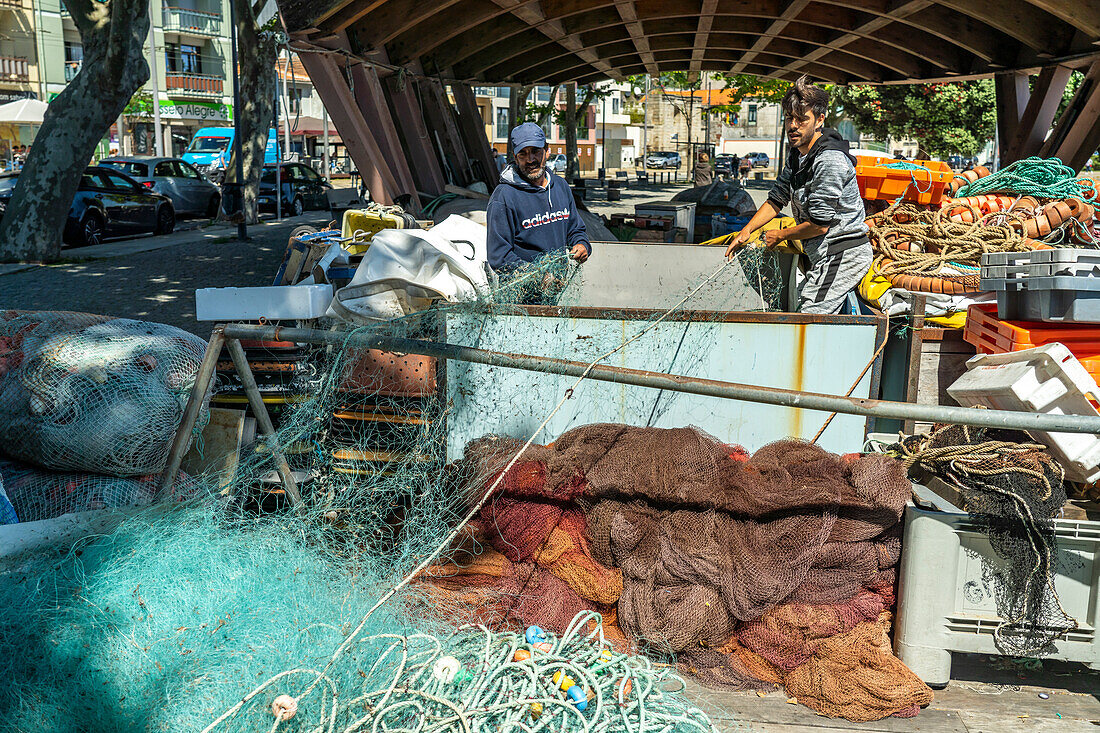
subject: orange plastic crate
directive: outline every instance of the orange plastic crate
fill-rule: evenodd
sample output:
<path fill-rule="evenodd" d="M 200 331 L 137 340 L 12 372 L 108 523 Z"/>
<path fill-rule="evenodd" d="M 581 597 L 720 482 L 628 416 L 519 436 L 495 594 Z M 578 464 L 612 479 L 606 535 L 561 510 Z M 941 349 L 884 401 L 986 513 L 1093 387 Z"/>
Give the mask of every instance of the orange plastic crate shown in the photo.
<path fill-rule="evenodd" d="M 951 168 L 945 163 L 938 161 L 915 160 L 906 162 L 922 166 L 929 170 L 886 168 L 886 164 L 894 161 L 888 158 L 858 156 L 856 170 L 858 185 L 863 199 L 893 201 L 899 198 L 915 203 L 927 205 L 938 205 L 943 198 L 945 191 L 955 175 Z"/>
<path fill-rule="evenodd" d="M 1077 326 L 1021 321 L 1002 321 L 997 318 L 997 306 L 994 302 L 970 305 L 963 335 L 964 340 L 974 345 L 979 353 L 1004 353 L 1022 350 L 1057 342 L 1066 346 L 1077 358 L 1091 375 L 1100 383 L 1100 326 L 1086 325 Z"/>

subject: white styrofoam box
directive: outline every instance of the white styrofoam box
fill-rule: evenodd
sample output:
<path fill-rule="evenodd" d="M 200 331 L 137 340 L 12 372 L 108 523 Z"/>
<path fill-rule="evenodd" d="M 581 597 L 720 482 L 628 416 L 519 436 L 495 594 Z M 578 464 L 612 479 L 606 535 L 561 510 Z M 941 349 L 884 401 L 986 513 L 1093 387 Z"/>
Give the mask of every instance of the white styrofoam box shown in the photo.
<path fill-rule="evenodd" d="M 967 371 L 947 389 L 948 394 L 965 408 L 980 405 L 992 409 L 1063 415 L 1100 415 L 1089 398 L 1100 402 L 1100 387 L 1065 345 L 1055 343 L 1030 349 L 1000 354 L 980 354 L 966 361 Z M 1064 468 L 1068 479 L 1085 482 L 1100 480 L 1100 436 L 1090 434 L 1042 432 L 1028 431 L 1033 439 L 1046 445 L 1052 455 Z"/>
<path fill-rule="evenodd" d="M 898 613 L 894 636 L 894 650 L 900 660 L 927 683 L 934 686 L 945 685 L 950 679 L 951 652 L 1001 654 L 994 642 L 993 631 L 1000 623 L 995 600 L 999 591 L 997 581 L 987 570 L 1005 563 L 994 553 L 986 535 L 979 531 L 967 513 L 926 510 L 911 505 L 906 508 L 899 583 Z M 1084 663 L 1100 671 L 1100 521 L 1056 519 L 1054 523 L 1057 546 L 1055 589 L 1066 613 L 1077 621 L 1079 626 L 1054 642 L 1049 658 Z"/>
<path fill-rule="evenodd" d="M 196 318 L 200 321 L 269 320 L 302 320 L 318 318 L 323 315 L 333 299 L 333 289 L 331 284 L 310 284 L 308 285 L 248 287 L 205 288 L 196 290 Z"/>

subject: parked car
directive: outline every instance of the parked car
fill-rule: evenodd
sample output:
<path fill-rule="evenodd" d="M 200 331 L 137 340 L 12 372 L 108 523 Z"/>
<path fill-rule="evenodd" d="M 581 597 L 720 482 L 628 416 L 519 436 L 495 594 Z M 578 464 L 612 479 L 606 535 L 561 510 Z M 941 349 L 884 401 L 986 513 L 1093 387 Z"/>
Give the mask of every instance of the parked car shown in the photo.
<path fill-rule="evenodd" d="M 546 163 L 548 169 L 558 173 L 562 173 L 566 171 L 567 167 L 567 158 L 565 154 L 560 153 L 556 154 L 552 154 L 548 156 L 547 165 Z"/>
<path fill-rule="evenodd" d="M 100 161 L 100 165 L 115 168 L 125 173 L 144 186 L 171 199 L 177 216 L 204 216 L 212 219 L 217 216 L 221 198 L 220 189 L 204 177 L 190 164 L 178 158 L 138 157 L 117 157 Z"/>
<path fill-rule="evenodd" d="M 765 168 L 770 166 L 770 158 L 767 153 L 759 152 L 750 152 L 745 157 L 752 161 L 752 168 L 765 167 Z"/>
<path fill-rule="evenodd" d="M 282 163 L 281 168 L 282 210 L 285 215 L 300 216 L 305 210 L 328 209 L 327 192 L 333 187 L 311 168 L 299 163 Z M 260 184 L 258 203 L 260 211 L 276 211 L 276 167 L 272 165 L 263 168 Z"/>
<path fill-rule="evenodd" d="M 665 152 L 658 152 L 650 153 L 646 158 L 646 166 L 650 168 L 671 168 L 678 169 L 682 166 L 680 153 L 667 151 Z"/>
<path fill-rule="evenodd" d="M 714 159 L 715 174 L 731 176 L 735 174 L 733 170 L 733 161 L 735 156 L 731 154 L 718 154 Z"/>
<path fill-rule="evenodd" d="M 209 127 L 198 129 L 182 159 L 196 167 L 202 174 L 215 183 L 220 184 L 224 179 L 225 168 L 229 165 L 235 132 L 233 127 Z M 272 127 L 269 131 L 264 160 L 265 165 L 274 165 L 277 160 L 277 132 Z"/>
<path fill-rule="evenodd" d="M 63 232 L 63 242 L 73 245 L 99 245 L 105 238 L 145 233 L 163 234 L 171 232 L 175 225 L 175 213 L 170 199 L 143 186 L 115 168 L 93 166 L 85 169 L 69 211 Z M 5 210 L 13 194 L 19 173 L 0 175 L 0 217 Z"/>

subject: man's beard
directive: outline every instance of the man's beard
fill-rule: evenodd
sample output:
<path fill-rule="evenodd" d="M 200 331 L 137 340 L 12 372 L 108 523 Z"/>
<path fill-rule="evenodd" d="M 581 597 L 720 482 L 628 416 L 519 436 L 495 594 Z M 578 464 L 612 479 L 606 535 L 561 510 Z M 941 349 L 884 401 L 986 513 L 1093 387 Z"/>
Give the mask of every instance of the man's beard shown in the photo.
<path fill-rule="evenodd" d="M 540 185 L 546 169 L 545 163 L 539 167 L 532 176 L 529 176 L 522 167 L 518 166 L 516 168 L 518 175 L 526 182 L 532 185 Z"/>

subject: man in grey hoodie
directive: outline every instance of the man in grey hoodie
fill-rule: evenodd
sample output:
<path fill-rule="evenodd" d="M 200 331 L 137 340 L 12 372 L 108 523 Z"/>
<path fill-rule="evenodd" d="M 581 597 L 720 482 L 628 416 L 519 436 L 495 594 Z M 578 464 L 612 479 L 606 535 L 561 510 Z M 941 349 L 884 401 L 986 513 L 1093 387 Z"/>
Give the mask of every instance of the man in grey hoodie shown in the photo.
<path fill-rule="evenodd" d="M 547 149 L 544 131 L 537 125 L 528 121 L 514 128 L 510 134 L 516 162 L 503 170 L 487 206 L 487 251 L 489 264 L 496 272 L 509 272 L 551 251 L 568 249 L 571 258 L 579 263 L 586 261 L 591 252 L 591 245 L 568 184 L 546 167 Z"/>
<path fill-rule="evenodd" d="M 829 94 L 803 76 L 796 81 L 782 101 L 788 138 L 791 149 L 786 163 L 771 190 L 767 200 L 729 245 L 726 252 L 728 258 L 749 242 L 753 233 L 778 215 L 790 202 L 797 226 L 764 232 L 761 245 L 770 249 L 785 240 L 801 240 L 811 266 L 799 288 L 799 312 L 831 315 L 840 312 L 845 300 L 869 269 L 873 259 L 865 218 L 865 211 L 856 180 L 854 159 L 849 153 L 849 144 L 836 131 L 823 127 Z"/>

